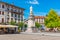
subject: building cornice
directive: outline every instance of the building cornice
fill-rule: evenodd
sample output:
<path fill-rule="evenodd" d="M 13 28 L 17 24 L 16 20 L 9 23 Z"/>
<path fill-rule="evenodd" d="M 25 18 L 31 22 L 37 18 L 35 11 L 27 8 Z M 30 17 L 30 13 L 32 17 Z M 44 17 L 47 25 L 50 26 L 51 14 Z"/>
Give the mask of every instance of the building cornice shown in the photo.
<path fill-rule="evenodd" d="M 4 2 L 0 1 L 0 3 L 2 3 L 13 7 L 24 10 L 26 9 L 19 7 L 12 4 L 11 4 Z"/>

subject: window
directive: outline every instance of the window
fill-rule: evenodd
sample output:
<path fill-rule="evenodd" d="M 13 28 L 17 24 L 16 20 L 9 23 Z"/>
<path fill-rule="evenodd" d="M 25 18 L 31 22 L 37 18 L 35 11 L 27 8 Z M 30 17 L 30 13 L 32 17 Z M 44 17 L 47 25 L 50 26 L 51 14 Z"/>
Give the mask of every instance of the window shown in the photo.
<path fill-rule="evenodd" d="M 23 11 L 20 12 L 23 13 Z"/>
<path fill-rule="evenodd" d="M 42 23 L 44 23 L 44 19 L 42 19 Z"/>
<path fill-rule="evenodd" d="M 15 12 L 17 12 L 17 9 L 15 9 Z"/>
<path fill-rule="evenodd" d="M 17 17 L 16 13 L 15 16 L 16 17 Z"/>
<path fill-rule="evenodd" d="M 9 18 L 6 19 L 9 20 Z"/>
<path fill-rule="evenodd" d="M 20 12 L 21 14 L 21 9 Z"/>
<path fill-rule="evenodd" d="M 2 15 L 4 15 L 4 12 L 2 12 Z"/>
<path fill-rule="evenodd" d="M 14 12 L 16 12 L 17 11 L 14 7 Z"/>
<path fill-rule="evenodd" d="M 15 12 L 15 9 L 12 10 Z"/>
<path fill-rule="evenodd" d="M 1 10 L 0 13 L 1 15 Z"/>
<path fill-rule="evenodd" d="M 4 18 L 2 18 L 2 23 L 4 23 Z"/>
<path fill-rule="evenodd" d="M 18 18 L 20 18 L 20 15 L 18 15 Z"/>
<path fill-rule="evenodd" d="M 9 23 L 9 18 L 7 18 L 7 23 Z"/>
<path fill-rule="evenodd" d="M 11 18 L 11 21 L 13 21 L 13 18 Z"/>
<path fill-rule="evenodd" d="M 17 11 L 18 13 L 18 8 Z"/>
<path fill-rule="evenodd" d="M 2 5 L 2 8 L 4 8 L 4 5 Z"/>
<path fill-rule="evenodd" d="M 9 6 L 9 7 L 10 12 L 12 8 Z"/>
<path fill-rule="evenodd" d="M 1 9 L 1 5 L 0 3 L 0 7 Z"/>
<path fill-rule="evenodd" d="M 11 15 L 13 18 L 13 13 Z"/>
<path fill-rule="evenodd" d="M 20 13 L 20 10 L 17 11 Z"/>
<path fill-rule="evenodd" d="M 11 7 L 8 9 L 11 11 L 13 11 L 13 8 Z"/>
<path fill-rule="evenodd" d="M 17 20 L 15 17 L 15 22 L 16 24 L 16 20 Z"/>
<path fill-rule="evenodd" d="M 40 23 L 43 23 L 43 19 L 40 19 Z"/>
<path fill-rule="evenodd" d="M 23 21 L 23 16 L 21 16 L 21 21 Z"/>
<path fill-rule="evenodd" d="M 23 18 L 21 18 L 21 21 L 23 21 Z"/>
<path fill-rule="evenodd" d="M 13 11 L 13 9 L 10 10 Z"/>
<path fill-rule="evenodd" d="M 40 24 L 40 20 L 39 18 L 39 22 Z"/>
<path fill-rule="evenodd" d="M 6 9 L 9 11 L 9 8 Z"/>

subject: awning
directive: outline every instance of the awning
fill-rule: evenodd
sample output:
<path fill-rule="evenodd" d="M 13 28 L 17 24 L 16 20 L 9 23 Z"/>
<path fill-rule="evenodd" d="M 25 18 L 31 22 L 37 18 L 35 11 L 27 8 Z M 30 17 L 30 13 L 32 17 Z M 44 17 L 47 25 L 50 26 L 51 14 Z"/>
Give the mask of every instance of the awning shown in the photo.
<path fill-rule="evenodd" d="M 14 28 L 19 26 L 11 25 L 0 25 L 0 28 Z"/>

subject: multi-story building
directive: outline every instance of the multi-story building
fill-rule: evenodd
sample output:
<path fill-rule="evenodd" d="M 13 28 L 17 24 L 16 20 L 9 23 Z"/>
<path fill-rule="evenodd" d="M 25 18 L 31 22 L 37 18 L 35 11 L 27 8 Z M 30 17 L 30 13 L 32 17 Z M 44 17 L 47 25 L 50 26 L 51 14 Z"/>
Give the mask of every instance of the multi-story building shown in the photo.
<path fill-rule="evenodd" d="M 9 4 L 5 2 L 0 2 L 0 23 L 9 23 L 11 21 L 15 21 L 16 23 L 20 22 L 24 20 L 24 15 L 23 17 L 24 13 L 24 8 L 21 8 L 16 6 L 12 4 Z"/>
<path fill-rule="evenodd" d="M 45 17 L 43 16 L 35 16 L 34 18 L 36 23 L 37 22 L 41 24 L 41 25 L 45 25 L 44 24 Z M 23 21 L 25 22 L 26 25 L 28 22 L 28 20 Z"/>
<path fill-rule="evenodd" d="M 42 25 L 44 25 L 44 21 L 45 17 L 43 16 L 35 16 L 35 22 L 37 22 L 41 24 Z"/>

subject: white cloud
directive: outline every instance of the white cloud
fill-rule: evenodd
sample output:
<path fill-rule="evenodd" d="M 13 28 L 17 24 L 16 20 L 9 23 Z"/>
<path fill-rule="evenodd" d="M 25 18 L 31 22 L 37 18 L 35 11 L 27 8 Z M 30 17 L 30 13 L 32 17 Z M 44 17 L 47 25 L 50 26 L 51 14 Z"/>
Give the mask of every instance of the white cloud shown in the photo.
<path fill-rule="evenodd" d="M 34 1 L 29 1 L 26 3 L 34 4 L 38 4 L 40 3 L 36 0 L 32 0 Z"/>

